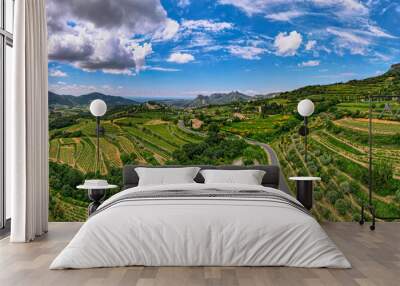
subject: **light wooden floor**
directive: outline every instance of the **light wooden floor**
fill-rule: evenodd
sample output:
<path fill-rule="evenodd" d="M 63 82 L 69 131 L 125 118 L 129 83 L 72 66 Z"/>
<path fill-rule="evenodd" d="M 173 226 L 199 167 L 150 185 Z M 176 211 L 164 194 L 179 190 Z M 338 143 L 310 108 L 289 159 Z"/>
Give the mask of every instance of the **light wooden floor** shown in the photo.
<path fill-rule="evenodd" d="M 330 236 L 344 253 L 353 265 L 353 269 L 348 270 L 330 269 L 308 269 L 277 267 L 135 267 L 80 270 L 48 270 L 48 266 L 81 226 L 81 223 L 51 223 L 49 233 L 41 239 L 29 244 L 10 244 L 7 238 L 0 241 L 0 286 L 35 285 L 69 286 L 82 285 L 138 285 L 142 286 L 163 285 L 171 286 L 188 285 L 253 285 L 257 286 L 266 285 L 380 285 L 384 286 L 400 285 L 400 223 L 379 223 L 375 232 L 369 231 L 368 226 L 360 226 L 355 223 L 331 223 L 322 225 Z"/>

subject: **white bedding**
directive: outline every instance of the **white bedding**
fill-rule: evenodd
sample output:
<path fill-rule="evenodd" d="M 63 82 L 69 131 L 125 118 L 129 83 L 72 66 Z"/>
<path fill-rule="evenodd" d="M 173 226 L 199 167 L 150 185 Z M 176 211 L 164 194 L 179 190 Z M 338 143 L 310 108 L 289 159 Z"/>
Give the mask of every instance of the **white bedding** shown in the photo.
<path fill-rule="evenodd" d="M 88 219 L 68 245 L 51 264 L 50 269 L 108 267 L 135 265 L 158 266 L 278 266 L 351 268 L 350 264 L 341 252 L 330 239 L 314 218 L 290 205 L 260 199 L 232 198 L 199 198 L 157 198 L 134 201 L 124 201 L 111 206 Z M 115 195 L 102 204 L 100 208 L 121 197 L 132 192 L 174 190 L 202 190 L 212 188 L 223 190 L 264 190 L 284 196 L 294 201 L 292 197 L 278 190 L 253 185 L 205 184 L 190 184 L 137 187 L 126 190 Z"/>

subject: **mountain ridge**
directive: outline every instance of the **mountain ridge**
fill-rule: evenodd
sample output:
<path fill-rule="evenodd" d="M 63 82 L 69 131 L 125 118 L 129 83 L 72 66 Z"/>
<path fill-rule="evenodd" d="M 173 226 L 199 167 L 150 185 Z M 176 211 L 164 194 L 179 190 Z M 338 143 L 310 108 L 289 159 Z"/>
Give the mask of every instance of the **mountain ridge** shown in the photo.
<path fill-rule="evenodd" d="M 108 106 L 131 105 L 135 105 L 140 104 L 133 100 L 125 98 L 126 97 L 106 95 L 98 92 L 94 92 L 78 96 L 68 95 L 62 95 L 49 91 L 48 94 L 49 106 L 66 106 L 71 107 L 76 106 L 89 105 L 91 101 L 97 99 L 101 99 L 105 101 Z"/>

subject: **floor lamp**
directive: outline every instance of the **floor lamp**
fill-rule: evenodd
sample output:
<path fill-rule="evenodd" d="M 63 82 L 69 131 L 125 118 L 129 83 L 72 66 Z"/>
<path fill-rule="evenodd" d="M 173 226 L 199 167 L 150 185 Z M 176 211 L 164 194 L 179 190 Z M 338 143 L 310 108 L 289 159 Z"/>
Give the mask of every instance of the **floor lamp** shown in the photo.
<path fill-rule="evenodd" d="M 361 211 L 360 225 L 364 224 L 366 219 L 365 214 L 365 209 L 370 212 L 370 214 L 372 217 L 372 223 L 370 226 L 370 230 L 375 230 L 376 224 L 376 219 L 389 220 L 396 220 L 400 219 L 399 217 L 383 217 L 376 215 L 376 210 L 372 200 L 373 200 L 372 194 L 373 192 L 373 125 L 373 100 L 387 100 L 400 99 L 400 95 L 378 95 L 374 96 L 370 95 L 368 98 L 369 103 L 368 122 L 368 151 L 369 149 L 368 156 L 368 184 L 369 194 L 367 203 L 362 202 Z"/>
<path fill-rule="evenodd" d="M 305 152 L 305 162 L 307 165 L 307 135 L 309 134 L 308 123 L 308 117 L 312 115 L 314 112 L 315 107 L 313 102 L 312 101 L 308 99 L 303 99 L 305 100 L 300 101 L 297 107 L 298 112 L 304 119 L 304 125 L 300 127 L 299 132 L 300 136 L 304 136 Z"/>
<path fill-rule="evenodd" d="M 97 142 L 96 159 L 96 176 L 98 176 L 100 171 L 99 165 L 100 159 L 100 148 L 99 144 L 100 130 L 100 117 L 104 116 L 107 110 L 107 106 L 105 102 L 103 100 L 97 99 L 93 101 L 92 101 L 90 105 L 90 111 L 92 115 L 96 117 L 96 138 Z"/>

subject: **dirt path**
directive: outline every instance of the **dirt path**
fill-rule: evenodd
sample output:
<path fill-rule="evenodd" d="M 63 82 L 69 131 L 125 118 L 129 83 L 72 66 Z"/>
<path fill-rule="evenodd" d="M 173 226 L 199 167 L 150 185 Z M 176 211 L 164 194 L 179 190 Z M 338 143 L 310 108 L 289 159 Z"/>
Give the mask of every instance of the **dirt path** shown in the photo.
<path fill-rule="evenodd" d="M 183 131 L 187 133 L 190 133 L 198 136 L 205 137 L 206 137 L 206 134 L 202 132 L 196 131 L 193 130 L 186 127 L 183 121 L 184 120 L 179 120 L 177 125 L 178 125 L 179 128 Z"/>

